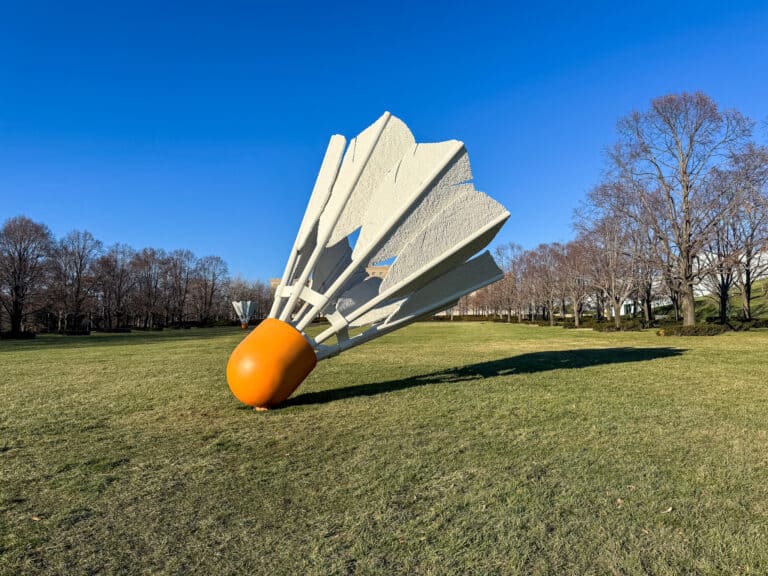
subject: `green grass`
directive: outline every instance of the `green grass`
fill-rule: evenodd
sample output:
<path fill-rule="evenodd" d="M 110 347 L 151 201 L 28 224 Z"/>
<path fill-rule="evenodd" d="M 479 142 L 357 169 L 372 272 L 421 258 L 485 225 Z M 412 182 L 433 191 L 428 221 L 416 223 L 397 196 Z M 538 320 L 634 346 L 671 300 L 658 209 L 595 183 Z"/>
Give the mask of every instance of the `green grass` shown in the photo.
<path fill-rule="evenodd" d="M 32 341 L 0 343 L 0 574 L 768 574 L 768 332 L 731 333 L 716 337 L 662 338 L 651 332 L 615 334 L 485 323 L 418 324 L 320 364 L 287 407 L 262 414 L 242 407 L 229 393 L 223 375 L 228 354 L 242 336 L 239 331 L 225 329 L 69 338 L 45 337 Z"/>

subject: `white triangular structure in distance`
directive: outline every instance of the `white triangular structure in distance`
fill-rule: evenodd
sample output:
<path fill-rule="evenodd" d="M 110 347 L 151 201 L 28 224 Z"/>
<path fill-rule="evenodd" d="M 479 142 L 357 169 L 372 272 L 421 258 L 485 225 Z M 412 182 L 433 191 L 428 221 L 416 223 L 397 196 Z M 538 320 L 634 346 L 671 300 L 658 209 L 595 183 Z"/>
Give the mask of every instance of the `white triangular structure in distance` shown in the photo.
<path fill-rule="evenodd" d="M 320 360 L 454 305 L 460 297 L 500 279 L 504 275 L 487 252 L 471 258 L 488 245 L 510 215 L 505 208 L 485 194 L 474 189 L 468 155 L 462 142 L 453 140 L 432 144 L 417 144 L 405 124 L 387 112 L 349 143 L 345 153 L 345 137 L 332 136 L 269 315 L 291 324 L 301 332 L 318 316 L 325 316 L 331 326 L 314 338 L 305 335 Z M 366 267 L 393 260 L 384 280 L 366 275 Z M 349 338 L 348 327 L 370 325 L 370 329 Z M 353 247 L 349 241 L 359 231 Z M 336 343 L 326 343 L 334 335 Z"/>
<path fill-rule="evenodd" d="M 233 301 L 232 303 L 237 315 L 242 325 L 247 325 L 250 319 L 253 315 L 255 311 L 255 303 L 251 301 Z"/>

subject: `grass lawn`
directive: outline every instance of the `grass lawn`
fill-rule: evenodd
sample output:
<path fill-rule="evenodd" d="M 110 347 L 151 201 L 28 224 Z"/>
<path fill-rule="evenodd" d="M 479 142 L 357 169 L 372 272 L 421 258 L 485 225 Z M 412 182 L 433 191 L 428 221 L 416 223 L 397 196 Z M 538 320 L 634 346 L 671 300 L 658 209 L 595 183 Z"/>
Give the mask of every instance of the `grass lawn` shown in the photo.
<path fill-rule="evenodd" d="M 485 323 L 421 323 L 321 363 L 286 408 L 260 413 L 243 407 L 230 395 L 223 376 L 226 359 L 242 335 L 239 330 L 223 329 L 83 337 L 44 337 L 24 342 L 0 342 L 0 574 L 768 574 L 768 331 L 693 338 L 657 337 L 654 332 L 614 334 Z"/>

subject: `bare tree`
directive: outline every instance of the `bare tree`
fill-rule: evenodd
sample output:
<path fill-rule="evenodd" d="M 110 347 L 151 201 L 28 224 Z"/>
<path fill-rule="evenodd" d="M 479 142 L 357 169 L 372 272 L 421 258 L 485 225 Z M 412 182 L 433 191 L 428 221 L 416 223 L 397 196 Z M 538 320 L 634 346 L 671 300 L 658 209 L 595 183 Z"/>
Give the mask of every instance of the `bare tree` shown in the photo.
<path fill-rule="evenodd" d="M 632 255 L 636 276 L 636 296 L 643 310 L 643 315 L 646 326 L 650 326 L 654 319 L 653 303 L 656 297 L 661 278 L 659 267 L 658 249 L 651 229 L 639 226 L 634 221 L 628 230 L 629 236 L 629 251 Z"/>
<path fill-rule="evenodd" d="M 567 284 L 568 274 L 568 264 L 566 246 L 558 242 L 549 245 L 551 252 L 551 258 L 554 265 L 553 271 L 554 275 L 555 293 L 556 293 L 558 310 L 561 320 L 565 320 L 569 298 L 568 283 Z"/>
<path fill-rule="evenodd" d="M 739 194 L 739 201 L 731 225 L 731 231 L 738 255 L 736 281 L 740 288 L 742 299 L 742 313 L 745 320 L 752 320 L 751 302 L 752 298 L 752 287 L 755 280 L 768 273 L 768 148 L 751 146 L 743 153 L 732 157 L 731 168 L 729 172 L 731 184 Z"/>
<path fill-rule="evenodd" d="M 508 322 L 511 322 L 512 315 L 517 310 L 518 320 L 520 316 L 520 261 L 522 253 L 522 247 L 513 243 L 497 246 L 495 253 L 497 262 L 504 273 L 504 277 L 499 281 L 489 286 L 494 295 L 494 302 L 499 311 L 505 314 Z"/>
<path fill-rule="evenodd" d="M 706 203 L 710 198 L 706 192 L 712 169 L 722 163 L 724 158 L 743 149 L 751 133 L 753 123 L 734 110 L 720 111 L 714 101 L 704 94 L 699 92 L 667 95 L 653 100 L 649 109 L 643 112 L 634 112 L 618 122 L 619 140 L 610 155 L 616 179 L 633 191 L 635 203 L 615 206 L 653 230 L 654 236 L 664 246 L 660 252 L 667 258 L 669 286 L 679 285 L 684 325 L 695 325 L 694 287 L 703 271 L 695 266 L 695 259 L 704 249 L 722 215 Z M 730 210 L 731 206 L 724 206 L 722 210 Z"/>
<path fill-rule="evenodd" d="M 24 216 L 18 216 L 5 221 L 0 231 L 0 302 L 10 318 L 10 332 L 13 337 L 21 335 L 26 315 L 31 312 L 32 306 L 43 291 L 47 274 L 47 262 L 53 242 L 51 232 L 45 225 L 37 223 Z"/>
<path fill-rule="evenodd" d="M 558 255 L 560 251 L 560 244 L 542 244 L 528 253 L 526 268 L 526 273 L 530 288 L 530 297 L 534 304 L 541 307 L 543 320 L 549 320 L 550 326 L 555 324 L 554 314 L 562 292 L 559 284 Z"/>
<path fill-rule="evenodd" d="M 584 306 L 590 295 L 593 283 L 589 275 L 589 259 L 590 253 L 588 244 L 582 238 L 572 241 L 565 245 L 563 255 L 562 265 L 563 271 L 562 277 L 564 290 L 567 295 L 573 309 L 574 324 L 576 328 L 580 327 L 581 318 Z"/>
<path fill-rule="evenodd" d="M 256 306 L 255 317 L 261 319 L 266 318 L 269 313 L 274 296 L 269 283 L 262 281 L 257 281 L 255 285 L 256 297 Z"/>
<path fill-rule="evenodd" d="M 742 202 L 731 171 L 715 168 L 710 182 L 712 199 L 710 203 L 711 209 L 721 217 L 713 227 L 712 233 L 702 251 L 697 257 L 696 264 L 702 271 L 702 285 L 708 294 L 718 305 L 720 323 L 724 325 L 728 321 L 730 292 L 736 281 L 738 258 L 738 248 L 736 243 L 735 220 L 739 206 Z"/>
<path fill-rule="evenodd" d="M 163 284 L 170 323 L 181 325 L 184 321 L 190 287 L 195 271 L 195 258 L 192 252 L 188 250 L 176 250 L 167 255 L 163 262 Z"/>
<path fill-rule="evenodd" d="M 108 249 L 106 253 L 97 260 L 95 267 L 98 283 L 101 313 L 107 329 L 124 328 L 128 325 L 128 305 L 136 282 L 134 277 L 132 265 L 135 255 L 134 250 L 125 244 L 115 244 Z"/>
<path fill-rule="evenodd" d="M 520 288 L 520 297 L 524 313 L 529 321 L 535 320 L 539 317 L 543 320 L 547 319 L 547 291 L 545 285 L 545 280 L 541 274 L 542 268 L 539 256 L 540 256 L 539 250 L 526 250 L 522 255 L 520 261 L 520 274 L 522 281 Z"/>
<path fill-rule="evenodd" d="M 595 221 L 582 233 L 581 240 L 591 254 L 588 260 L 591 266 L 589 275 L 594 287 L 598 288 L 610 301 L 616 329 L 621 327 L 621 314 L 624 303 L 636 288 L 636 272 L 633 255 L 629 250 L 630 240 L 626 219 L 615 216 L 607 215 Z"/>
<path fill-rule="evenodd" d="M 699 259 L 705 270 L 702 280 L 702 284 L 711 298 L 715 300 L 718 306 L 719 323 L 724 324 L 728 321 L 729 312 L 730 292 L 736 281 L 738 257 L 735 251 L 734 237 L 731 233 L 732 229 L 728 222 L 716 230 Z"/>
<path fill-rule="evenodd" d="M 86 304 L 93 295 L 97 284 L 97 277 L 94 266 L 102 250 L 102 244 L 89 231 L 72 231 L 58 242 L 54 251 L 53 261 L 55 293 L 64 313 L 65 329 L 76 332 L 81 330 Z"/>
<path fill-rule="evenodd" d="M 145 248 L 135 253 L 131 263 L 132 273 L 134 275 L 136 288 L 133 294 L 134 311 L 145 329 L 158 327 L 158 320 L 161 316 L 162 309 L 161 305 L 162 293 L 161 285 L 162 275 L 162 262 L 165 256 L 163 251 L 152 248 Z"/>
<path fill-rule="evenodd" d="M 201 323 L 206 323 L 212 320 L 217 307 L 221 305 L 220 301 L 229 280 L 228 275 L 228 269 L 226 264 L 219 256 L 206 256 L 198 259 L 195 269 L 193 289 L 198 318 Z M 231 305 L 226 303 L 227 312 Z"/>

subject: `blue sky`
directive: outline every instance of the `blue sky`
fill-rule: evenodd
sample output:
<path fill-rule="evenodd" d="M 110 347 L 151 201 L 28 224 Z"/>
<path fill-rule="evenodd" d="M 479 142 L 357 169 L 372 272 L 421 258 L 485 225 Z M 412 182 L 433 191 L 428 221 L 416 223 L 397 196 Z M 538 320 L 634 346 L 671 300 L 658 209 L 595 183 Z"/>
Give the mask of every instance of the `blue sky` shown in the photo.
<path fill-rule="evenodd" d="M 569 240 L 572 211 L 601 174 L 604 148 L 613 142 L 616 119 L 668 92 L 703 90 L 725 108 L 736 108 L 760 122 L 768 116 L 768 2 L 442 2 L 332 3 L 184 2 L 76 3 L 0 0 L 0 221 L 21 213 L 49 225 L 56 235 L 85 228 L 107 244 L 121 241 L 136 247 L 189 248 L 199 255 L 218 254 L 228 262 L 231 274 L 253 279 L 280 276 L 330 134 L 354 136 L 387 109 L 407 122 L 419 142 L 461 138 L 469 150 L 477 187 L 503 202 L 513 214 L 496 240 L 532 247 L 542 242 Z"/>

